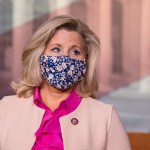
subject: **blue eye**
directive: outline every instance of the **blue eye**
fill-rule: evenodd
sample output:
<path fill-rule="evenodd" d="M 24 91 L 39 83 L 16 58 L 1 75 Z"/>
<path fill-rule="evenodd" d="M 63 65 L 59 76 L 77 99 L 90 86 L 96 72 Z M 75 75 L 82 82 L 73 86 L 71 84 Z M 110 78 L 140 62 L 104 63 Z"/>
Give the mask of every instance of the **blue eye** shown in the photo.
<path fill-rule="evenodd" d="M 52 51 L 57 53 L 60 52 L 60 48 L 52 48 Z"/>

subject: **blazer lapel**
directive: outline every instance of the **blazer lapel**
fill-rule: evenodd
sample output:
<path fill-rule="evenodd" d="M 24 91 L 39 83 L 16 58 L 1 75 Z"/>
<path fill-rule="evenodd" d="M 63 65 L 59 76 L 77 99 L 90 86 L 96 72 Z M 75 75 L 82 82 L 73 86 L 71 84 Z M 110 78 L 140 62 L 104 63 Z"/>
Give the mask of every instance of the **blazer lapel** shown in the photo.
<path fill-rule="evenodd" d="M 64 150 L 77 150 L 81 149 L 86 150 L 90 150 L 89 139 L 90 141 L 88 134 L 89 136 L 89 128 L 86 123 L 88 122 L 88 118 L 87 115 L 88 113 L 85 104 L 86 106 L 86 100 L 83 98 L 81 102 L 78 107 L 74 111 L 67 115 L 60 118 L 60 123 L 62 134 L 64 146 Z M 82 110 L 82 114 L 81 112 Z"/>
<path fill-rule="evenodd" d="M 34 144 L 36 139 L 35 133 L 38 129 L 39 128 L 42 121 L 43 116 L 45 112 L 46 111 L 40 108 L 35 105 L 33 107 L 33 114 L 31 118 L 32 120 L 31 119 L 32 123 L 32 129 L 31 127 L 30 132 L 31 136 L 28 137 L 31 137 L 30 142 L 31 140 L 30 145 L 31 149 Z"/>

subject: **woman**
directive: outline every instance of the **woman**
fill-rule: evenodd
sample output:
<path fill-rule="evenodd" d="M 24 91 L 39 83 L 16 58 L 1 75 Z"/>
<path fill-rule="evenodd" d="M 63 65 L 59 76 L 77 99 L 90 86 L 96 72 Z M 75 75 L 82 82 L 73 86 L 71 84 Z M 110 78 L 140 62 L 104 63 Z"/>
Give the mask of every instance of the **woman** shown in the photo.
<path fill-rule="evenodd" d="M 32 39 L 25 48 L 22 57 L 23 67 L 21 79 L 19 83 L 12 83 L 12 87 L 16 91 L 16 95 L 4 97 L 0 102 L 0 149 L 3 150 L 80 150 L 129 150 L 130 148 L 127 136 L 117 113 L 112 105 L 105 104 L 94 99 L 98 88 L 97 82 L 95 76 L 95 66 L 99 51 L 99 40 L 95 34 L 83 23 L 81 21 L 70 16 L 57 16 L 46 22 L 35 34 Z"/>

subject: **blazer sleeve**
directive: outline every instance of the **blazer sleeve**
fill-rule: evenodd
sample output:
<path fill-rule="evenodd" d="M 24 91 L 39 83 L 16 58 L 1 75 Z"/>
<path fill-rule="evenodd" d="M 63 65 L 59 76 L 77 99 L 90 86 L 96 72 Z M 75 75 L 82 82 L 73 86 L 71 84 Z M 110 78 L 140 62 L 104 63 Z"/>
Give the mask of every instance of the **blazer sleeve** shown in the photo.
<path fill-rule="evenodd" d="M 2 107 L 2 99 L 0 99 L 0 150 L 1 148 L 1 135 L 2 137 L 1 132 L 2 128 L 1 127 L 1 121 L 2 111 L 1 113 Z"/>
<path fill-rule="evenodd" d="M 3 108 L 2 104 L 3 106 L 3 101 L 5 97 L 4 96 L 1 100 L 0 98 L 0 150 L 3 148 L 1 148 L 2 144 L 2 129 L 3 131 L 1 124 L 2 126 L 2 120 L 3 112 Z"/>
<path fill-rule="evenodd" d="M 128 137 L 126 132 L 123 126 L 119 116 L 117 112 L 114 108 L 112 108 L 111 121 L 107 137 L 106 148 L 106 150 L 131 150 L 131 149 Z"/>

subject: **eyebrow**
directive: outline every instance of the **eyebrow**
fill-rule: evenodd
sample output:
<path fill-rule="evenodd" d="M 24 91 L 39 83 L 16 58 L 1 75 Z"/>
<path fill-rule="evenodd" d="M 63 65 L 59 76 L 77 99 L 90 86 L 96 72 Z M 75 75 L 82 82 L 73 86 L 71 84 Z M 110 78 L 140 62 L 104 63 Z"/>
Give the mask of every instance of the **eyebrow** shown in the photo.
<path fill-rule="evenodd" d="M 80 49 L 82 49 L 80 46 L 74 45 L 71 47 L 76 47 Z"/>
<path fill-rule="evenodd" d="M 57 46 L 61 47 L 61 45 L 59 44 L 52 44 L 48 46 Z"/>

